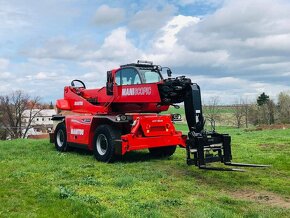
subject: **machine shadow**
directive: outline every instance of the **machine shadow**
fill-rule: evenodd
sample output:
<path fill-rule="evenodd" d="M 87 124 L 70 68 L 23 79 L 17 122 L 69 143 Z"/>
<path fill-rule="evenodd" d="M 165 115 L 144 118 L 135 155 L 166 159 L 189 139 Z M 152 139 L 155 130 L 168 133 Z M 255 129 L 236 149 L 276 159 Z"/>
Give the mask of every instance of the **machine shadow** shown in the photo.
<path fill-rule="evenodd" d="M 69 151 L 67 152 L 71 153 L 75 153 L 85 156 L 89 156 L 93 155 L 93 152 L 89 150 L 81 148 L 71 147 L 69 147 Z"/>
<path fill-rule="evenodd" d="M 131 151 L 122 156 L 117 156 L 115 161 L 113 162 L 116 163 L 128 163 L 145 162 L 149 162 L 155 160 L 165 160 L 171 158 L 169 157 L 156 157 L 152 155 L 148 152 L 144 151 Z M 73 147 L 70 147 L 69 152 L 70 153 L 76 153 L 80 155 L 87 156 L 93 156 L 93 152 L 85 149 Z"/>
<path fill-rule="evenodd" d="M 115 162 L 120 163 L 125 163 L 123 164 L 129 163 L 144 162 L 148 162 L 156 160 L 165 160 L 171 158 L 169 157 L 158 157 L 154 156 L 148 152 L 140 151 L 132 151 L 127 153 L 123 156 L 118 156 Z"/>

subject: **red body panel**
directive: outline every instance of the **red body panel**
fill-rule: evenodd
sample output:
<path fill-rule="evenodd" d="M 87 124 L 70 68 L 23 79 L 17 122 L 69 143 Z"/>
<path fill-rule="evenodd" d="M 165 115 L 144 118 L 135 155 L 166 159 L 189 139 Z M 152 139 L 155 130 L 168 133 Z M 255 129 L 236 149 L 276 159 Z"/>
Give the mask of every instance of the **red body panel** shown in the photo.
<path fill-rule="evenodd" d="M 144 149 L 156 147 L 168 146 L 173 145 L 179 145 L 185 148 L 186 144 L 186 136 L 182 135 L 182 131 L 176 131 L 174 126 L 171 120 L 171 115 L 158 115 L 133 115 L 136 121 L 132 128 L 130 133 L 122 136 L 122 154 L 124 154 L 128 151 Z"/>
<path fill-rule="evenodd" d="M 166 136 L 146 137 L 136 137 L 133 135 L 128 135 L 122 136 L 122 155 L 129 151 L 144 149 L 158 147 L 166 146 L 179 145 L 183 147 L 185 147 L 185 143 L 186 139 L 184 137 L 181 132 L 176 132 L 176 134 L 170 136 Z"/>
<path fill-rule="evenodd" d="M 67 139 L 68 142 L 86 145 L 89 145 L 90 143 L 90 132 L 92 124 L 93 117 L 91 116 L 80 116 L 73 115 L 69 116 L 66 116 L 65 123 L 66 123 Z"/>
<path fill-rule="evenodd" d="M 121 136 L 121 153 L 124 154 L 129 151 L 136 150 L 145 149 L 155 147 L 167 146 L 174 145 L 179 145 L 185 148 L 186 137 L 180 131 L 176 131 L 174 126 L 171 120 L 171 115 L 141 114 L 131 114 L 131 115 L 135 121 L 133 126 L 131 128 L 130 132 Z M 85 145 L 88 150 L 92 150 L 93 146 L 92 144 L 95 130 L 100 122 L 100 118 L 90 115 L 78 116 L 80 115 L 70 115 L 65 118 L 66 127 L 67 135 L 67 139 L 68 143 L 72 143 L 76 144 Z"/>
<path fill-rule="evenodd" d="M 130 102 L 147 104 L 150 103 L 159 103 L 160 101 L 159 91 L 158 90 L 157 83 L 152 83 L 148 84 L 139 84 L 131 85 L 115 86 L 114 88 L 115 98 L 114 102 L 119 103 L 132 103 Z"/>
<path fill-rule="evenodd" d="M 64 89 L 64 99 L 57 100 L 56 105 L 58 109 L 63 110 L 69 110 L 73 112 L 79 113 L 90 114 L 103 114 L 126 113 L 143 112 L 141 113 L 152 112 L 159 113 L 159 112 L 168 110 L 169 105 L 160 105 L 160 97 L 158 87 L 158 83 L 150 83 L 146 84 L 122 85 L 122 86 L 115 84 L 113 88 L 113 95 L 107 95 L 106 86 L 99 89 L 93 89 L 75 88 L 67 85 Z M 116 69 L 111 72 L 115 73 Z M 94 103 L 91 103 L 93 99 Z"/>
<path fill-rule="evenodd" d="M 63 110 L 67 110 L 68 106 L 72 112 L 90 114 L 105 114 L 109 113 L 109 109 L 110 108 L 105 105 L 94 105 L 87 101 L 87 98 L 84 98 L 83 95 L 84 91 L 82 90 L 75 90 L 74 88 L 70 87 L 65 87 L 64 90 L 64 99 L 57 100 L 57 101 L 56 105 L 58 109 Z M 97 89 L 95 90 L 90 90 L 91 93 L 96 93 L 96 96 L 91 96 L 91 98 L 99 96 L 99 93 L 102 93 L 104 89 Z M 112 97 L 108 96 L 108 102 L 112 101 L 113 99 Z"/>

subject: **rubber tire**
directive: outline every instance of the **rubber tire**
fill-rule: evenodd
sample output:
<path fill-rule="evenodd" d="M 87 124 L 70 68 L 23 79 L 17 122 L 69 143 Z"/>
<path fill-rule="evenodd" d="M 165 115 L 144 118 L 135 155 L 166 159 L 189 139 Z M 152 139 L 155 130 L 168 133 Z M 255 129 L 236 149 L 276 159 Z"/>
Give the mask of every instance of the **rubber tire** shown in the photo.
<path fill-rule="evenodd" d="M 59 123 L 56 127 L 56 128 L 54 132 L 54 141 L 56 150 L 61 151 L 59 152 L 64 152 L 68 151 L 69 145 L 68 147 L 67 138 L 66 127 L 64 122 Z M 58 143 L 57 136 L 60 131 L 62 131 L 64 134 L 64 141 L 62 145 L 59 145 Z"/>
<path fill-rule="evenodd" d="M 94 135 L 93 146 L 93 151 L 95 158 L 99 161 L 109 163 L 114 162 L 114 161 L 116 158 L 114 142 L 114 140 L 119 139 L 121 138 L 121 134 L 120 130 L 114 127 L 104 124 L 106 125 L 101 125 L 98 127 L 97 128 Z M 96 144 L 97 140 L 97 139 L 100 134 L 102 134 L 106 137 L 108 144 L 107 151 L 103 155 L 98 152 Z"/>
<path fill-rule="evenodd" d="M 172 146 L 159 147 L 155 148 L 149 148 L 149 151 L 152 156 L 159 157 L 167 157 L 171 156 L 175 153 L 176 149 L 176 145 Z"/>

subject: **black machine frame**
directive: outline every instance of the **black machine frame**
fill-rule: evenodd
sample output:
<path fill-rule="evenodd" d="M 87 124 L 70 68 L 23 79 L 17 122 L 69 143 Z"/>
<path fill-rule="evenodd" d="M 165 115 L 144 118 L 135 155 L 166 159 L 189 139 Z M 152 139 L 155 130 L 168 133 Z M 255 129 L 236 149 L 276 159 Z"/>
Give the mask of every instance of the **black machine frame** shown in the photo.
<path fill-rule="evenodd" d="M 213 167 L 208 167 L 206 163 L 219 162 L 229 166 L 252 167 L 268 167 L 268 165 L 247 164 L 241 163 L 232 163 L 231 142 L 231 137 L 227 134 L 221 134 L 216 132 L 213 127 L 213 130 L 208 132 L 204 129 L 205 121 L 202 110 L 201 98 L 200 89 L 197 84 L 190 84 L 187 88 L 185 95 L 184 103 L 186 118 L 189 130 L 188 137 L 186 142 L 187 162 L 188 165 L 193 165 L 197 166 L 201 169 L 215 170 L 230 171 L 243 171 L 245 170 L 233 168 Z"/>

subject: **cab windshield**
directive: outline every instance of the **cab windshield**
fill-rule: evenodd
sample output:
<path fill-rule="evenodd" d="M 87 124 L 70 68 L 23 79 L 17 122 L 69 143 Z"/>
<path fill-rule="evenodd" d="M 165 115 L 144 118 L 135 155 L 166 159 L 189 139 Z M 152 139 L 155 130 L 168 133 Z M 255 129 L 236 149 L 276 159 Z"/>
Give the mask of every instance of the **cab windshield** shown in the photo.
<path fill-rule="evenodd" d="M 161 77 L 159 73 L 160 72 L 154 71 L 156 70 L 146 69 L 139 69 L 140 74 L 145 84 L 146 83 L 155 83 L 161 81 L 162 78 Z"/>

